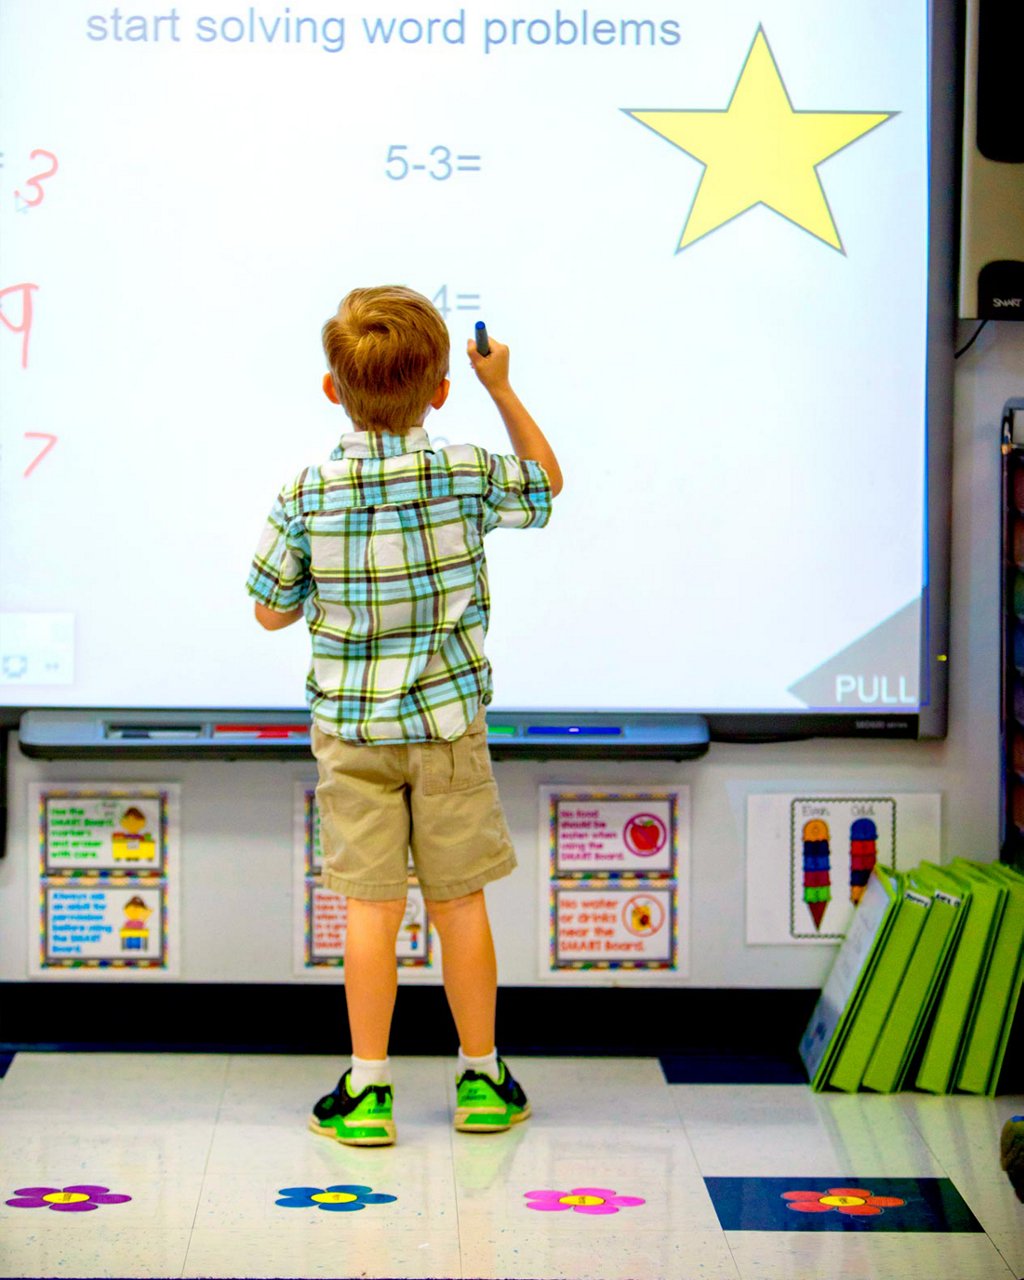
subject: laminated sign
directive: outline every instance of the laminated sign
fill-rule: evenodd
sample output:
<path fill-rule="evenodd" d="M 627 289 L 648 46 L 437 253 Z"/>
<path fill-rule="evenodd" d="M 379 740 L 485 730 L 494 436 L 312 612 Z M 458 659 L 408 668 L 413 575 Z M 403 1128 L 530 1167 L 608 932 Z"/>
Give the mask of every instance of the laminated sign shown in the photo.
<path fill-rule="evenodd" d="M 314 786 L 297 782 L 295 789 L 294 836 L 296 880 L 295 965 L 297 975 L 331 971 L 343 966 L 348 915 L 347 897 L 322 884 L 323 856 L 320 835 L 320 818 Z M 410 865 L 405 913 L 396 943 L 396 960 L 405 975 L 434 972 L 434 939 L 427 915 L 423 892 Z"/>
<path fill-rule="evenodd" d="M 40 889 L 31 907 L 30 972 L 37 975 L 173 974 L 177 973 L 177 867 L 179 787 L 169 784 L 31 784 L 30 804 L 36 820 L 30 827 L 30 861 Z"/>
<path fill-rule="evenodd" d="M 542 847 L 547 863 L 543 909 L 541 976 L 576 974 L 595 982 L 615 976 L 682 974 L 681 949 L 681 888 L 688 875 L 689 833 L 689 789 L 659 787 L 613 791 L 542 786 L 540 793 Z"/>

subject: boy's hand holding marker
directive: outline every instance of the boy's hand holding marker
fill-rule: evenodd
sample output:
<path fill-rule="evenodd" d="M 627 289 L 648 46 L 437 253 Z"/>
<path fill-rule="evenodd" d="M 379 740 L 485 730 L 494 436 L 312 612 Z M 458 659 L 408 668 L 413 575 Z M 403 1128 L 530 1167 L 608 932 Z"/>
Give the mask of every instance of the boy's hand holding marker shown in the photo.
<path fill-rule="evenodd" d="M 509 380 L 509 347 L 489 337 L 483 323 L 478 323 L 475 337 L 467 341 L 467 352 L 471 364 L 479 380 L 490 395 L 503 420 L 514 451 L 518 457 L 537 461 L 547 474 L 553 495 L 557 495 L 563 487 L 562 476 L 557 460 L 543 433 L 511 387 Z"/>

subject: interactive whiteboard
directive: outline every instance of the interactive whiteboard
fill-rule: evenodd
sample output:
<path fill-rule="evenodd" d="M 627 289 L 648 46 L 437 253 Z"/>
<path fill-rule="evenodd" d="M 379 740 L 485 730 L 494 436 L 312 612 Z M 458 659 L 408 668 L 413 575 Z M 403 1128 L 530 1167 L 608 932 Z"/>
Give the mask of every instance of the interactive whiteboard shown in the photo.
<path fill-rule="evenodd" d="M 930 161 L 930 134 L 953 109 L 932 112 L 928 6 L 919 0 L 775 0 L 606 6 L 347 2 L 102 4 L 97 0 L 2 0 L 0 25 L 4 102 L 0 359 L 4 405 L 0 478 L 0 700 L 9 707 L 299 707 L 309 645 L 302 627 L 271 635 L 256 627 L 244 584 L 254 546 L 279 486 L 333 449 L 348 423 L 321 393 L 320 326 L 350 287 L 397 281 L 433 297 L 452 331 L 452 397 L 425 425 L 435 443 L 470 441 L 507 453 L 500 421 L 463 355 L 476 319 L 512 348 L 512 383 L 552 441 L 566 479 L 548 530 L 488 537 L 496 707 L 692 710 L 774 724 L 910 724 L 921 710 L 940 717 L 944 549 L 934 535 L 947 404 L 936 298 L 937 205 L 949 199 Z"/>

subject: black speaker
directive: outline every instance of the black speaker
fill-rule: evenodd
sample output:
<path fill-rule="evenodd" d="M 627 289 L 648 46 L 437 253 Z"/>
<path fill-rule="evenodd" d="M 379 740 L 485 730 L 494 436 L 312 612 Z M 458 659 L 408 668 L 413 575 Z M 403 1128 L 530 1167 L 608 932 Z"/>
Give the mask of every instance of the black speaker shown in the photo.
<path fill-rule="evenodd" d="M 961 318 L 1024 320 L 1024 57 L 1024 0 L 966 0 L 959 313 Z"/>

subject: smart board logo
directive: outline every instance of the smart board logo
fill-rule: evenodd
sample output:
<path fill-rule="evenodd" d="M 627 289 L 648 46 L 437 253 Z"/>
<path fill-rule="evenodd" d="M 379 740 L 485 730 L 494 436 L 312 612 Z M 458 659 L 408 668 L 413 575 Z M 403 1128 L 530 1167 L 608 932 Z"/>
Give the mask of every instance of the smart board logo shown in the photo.
<path fill-rule="evenodd" d="M 837 674 L 835 680 L 835 694 L 837 705 L 916 705 L 916 699 L 907 692 L 907 678 L 901 675 L 895 680 L 896 692 L 891 691 L 889 677 L 885 675 L 874 675 L 870 676 L 847 674 Z"/>
<path fill-rule="evenodd" d="M 1011 298 L 993 298 L 993 307 L 998 308 L 1011 308 L 1020 309 L 1024 300 L 1020 297 L 1015 297 Z"/>

